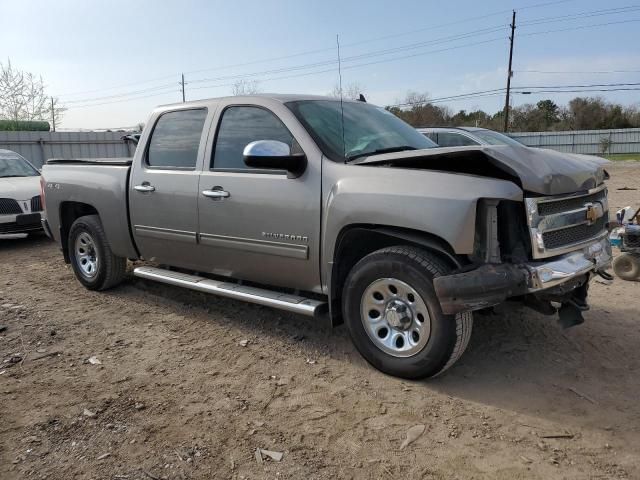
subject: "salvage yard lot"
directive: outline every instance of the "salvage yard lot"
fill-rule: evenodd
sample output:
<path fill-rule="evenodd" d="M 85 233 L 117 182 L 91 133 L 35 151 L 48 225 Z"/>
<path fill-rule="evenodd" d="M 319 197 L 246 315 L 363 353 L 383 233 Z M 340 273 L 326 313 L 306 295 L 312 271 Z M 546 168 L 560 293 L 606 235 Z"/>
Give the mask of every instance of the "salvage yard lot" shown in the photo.
<path fill-rule="evenodd" d="M 469 350 L 447 374 L 427 382 L 411 382 L 388 377 L 369 367 L 350 344 L 344 326 L 334 330 L 309 319 L 260 307 L 131 279 L 121 287 L 105 293 L 90 292 L 79 286 L 55 245 L 43 237 L 0 241 L 0 324 L 8 326 L 0 336 L 0 378 L 0 479 L 46 478 L 53 479 L 368 478 L 486 479 L 553 478 L 640 478 L 640 283 L 591 284 L 591 307 L 585 325 L 563 332 L 552 319 L 530 311 L 507 308 L 500 315 L 477 316 Z M 610 167 L 610 202 L 612 210 L 640 202 L 639 191 L 618 188 L 640 188 L 640 162 L 617 162 Z M 425 424 L 425 432 L 404 449 L 399 449 L 409 428 Z M 284 453 L 280 463 L 266 457 L 260 465 L 254 454 L 256 447 Z"/>

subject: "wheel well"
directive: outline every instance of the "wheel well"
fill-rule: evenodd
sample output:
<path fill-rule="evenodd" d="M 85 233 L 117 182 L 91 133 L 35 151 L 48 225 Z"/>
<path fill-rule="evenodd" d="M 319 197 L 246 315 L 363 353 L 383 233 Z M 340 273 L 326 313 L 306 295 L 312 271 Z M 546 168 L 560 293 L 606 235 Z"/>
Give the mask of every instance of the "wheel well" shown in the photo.
<path fill-rule="evenodd" d="M 61 244 L 65 261 L 66 263 L 70 262 L 67 245 L 68 245 L 68 235 L 71 227 L 75 220 L 83 216 L 95 214 L 98 214 L 97 210 L 91 205 L 79 202 L 62 202 L 60 206 L 60 234 Z"/>
<path fill-rule="evenodd" d="M 353 267 L 360 259 L 373 252 L 386 247 L 402 245 L 410 245 L 422 248 L 438 256 L 453 269 L 461 267 L 463 263 L 447 242 L 439 237 L 428 233 L 402 228 L 371 225 L 355 225 L 344 228 L 340 233 L 337 240 L 334 254 L 329 293 L 330 305 L 330 314 L 332 326 L 342 324 L 341 305 L 341 300 L 343 285 L 349 273 Z"/>

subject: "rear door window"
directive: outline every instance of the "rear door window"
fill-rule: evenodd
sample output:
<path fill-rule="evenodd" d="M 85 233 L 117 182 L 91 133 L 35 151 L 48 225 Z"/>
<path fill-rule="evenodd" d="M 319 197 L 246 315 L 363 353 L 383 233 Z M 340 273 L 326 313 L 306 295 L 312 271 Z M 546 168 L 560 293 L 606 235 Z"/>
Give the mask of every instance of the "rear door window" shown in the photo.
<path fill-rule="evenodd" d="M 479 145 L 479 143 L 474 141 L 466 136 L 458 133 L 452 132 L 438 132 L 437 141 L 438 145 L 442 147 L 467 146 L 475 145 Z"/>
<path fill-rule="evenodd" d="M 164 168 L 195 169 L 199 147 L 207 114 L 207 109 L 193 109 L 168 112 L 160 116 L 153 130 L 147 153 L 147 164 L 151 167 Z"/>

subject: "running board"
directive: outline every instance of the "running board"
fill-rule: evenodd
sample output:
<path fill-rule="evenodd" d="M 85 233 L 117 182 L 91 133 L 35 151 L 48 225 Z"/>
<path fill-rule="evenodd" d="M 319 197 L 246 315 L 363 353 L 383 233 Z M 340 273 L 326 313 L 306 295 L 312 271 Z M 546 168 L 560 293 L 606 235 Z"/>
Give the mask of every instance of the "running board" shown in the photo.
<path fill-rule="evenodd" d="M 154 267 L 136 267 L 133 272 L 135 276 L 167 284 L 248 302 L 309 316 L 315 316 L 325 312 L 328 303 L 299 296 L 227 282 L 215 280 Z"/>

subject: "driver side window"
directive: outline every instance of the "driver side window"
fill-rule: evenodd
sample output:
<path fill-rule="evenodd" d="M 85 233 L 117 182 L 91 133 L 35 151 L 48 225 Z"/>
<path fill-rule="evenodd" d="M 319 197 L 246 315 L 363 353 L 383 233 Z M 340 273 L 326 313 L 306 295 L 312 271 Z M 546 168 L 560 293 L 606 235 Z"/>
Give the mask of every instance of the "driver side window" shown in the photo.
<path fill-rule="evenodd" d="M 263 108 L 251 106 L 231 106 L 224 111 L 219 126 L 215 143 L 215 147 L 211 165 L 211 169 L 238 170 L 251 170 L 244 162 L 243 151 L 247 144 L 259 140 L 276 140 L 288 144 L 293 151 L 295 141 L 292 135 L 282 122 L 271 112 Z"/>

